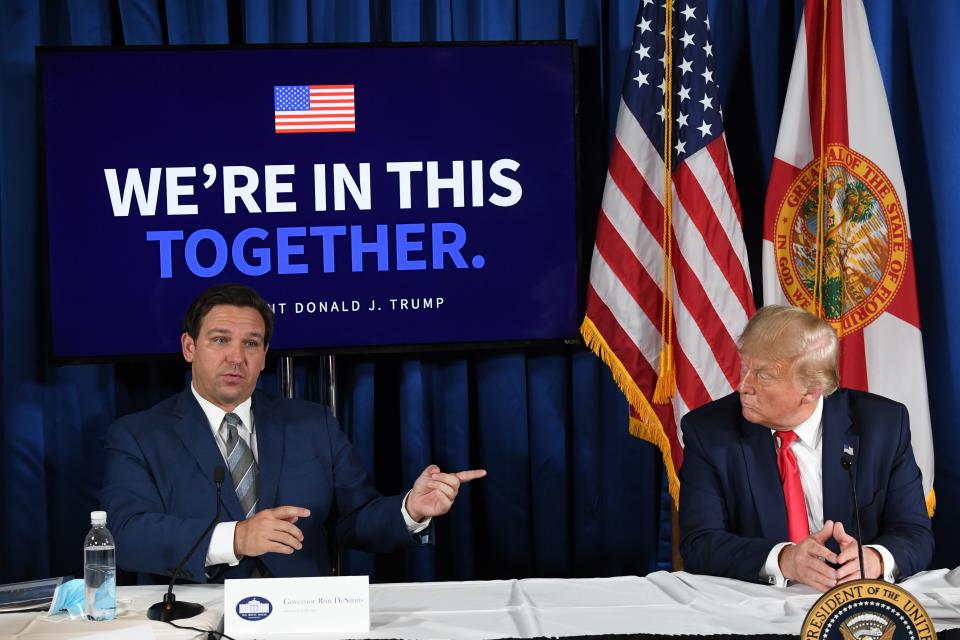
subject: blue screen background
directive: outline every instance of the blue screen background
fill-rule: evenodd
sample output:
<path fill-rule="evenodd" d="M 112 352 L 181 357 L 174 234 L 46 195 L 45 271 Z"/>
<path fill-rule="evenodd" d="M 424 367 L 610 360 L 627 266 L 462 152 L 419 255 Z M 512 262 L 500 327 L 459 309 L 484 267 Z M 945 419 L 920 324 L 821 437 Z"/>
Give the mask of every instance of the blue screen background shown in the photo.
<path fill-rule="evenodd" d="M 568 338 L 577 335 L 576 202 L 573 47 L 566 44 L 539 45 L 42 51 L 40 62 L 53 347 L 57 359 L 177 353 L 183 312 L 194 297 L 215 282 L 240 282 L 254 287 L 276 308 L 277 328 L 270 347 L 282 350 L 333 350 L 346 348 Z M 355 84 L 357 132 L 276 134 L 273 122 L 273 87 L 302 84 Z M 197 205 L 198 215 L 168 215 L 163 173 L 155 215 L 146 216 L 134 205 L 126 217 L 114 216 L 103 170 L 116 168 L 122 188 L 129 168 L 138 168 L 146 185 L 151 168 L 194 167 L 197 176 L 180 182 L 194 188 L 180 203 Z M 352 271 L 349 238 L 335 238 L 334 272 L 324 273 L 322 241 L 317 237 L 292 237 L 289 244 L 303 247 L 288 262 L 306 266 L 307 274 L 280 273 L 276 228 L 358 227 L 364 241 L 373 241 L 381 224 L 390 236 L 388 269 L 379 271 L 375 255 L 366 255 L 361 273 Z M 226 242 L 228 260 L 221 272 L 206 278 L 188 269 L 184 240 L 172 242 L 169 277 L 162 277 L 159 242 L 147 240 L 147 232 L 178 231 L 186 239 L 199 229 L 211 229 Z M 244 165 L 257 170 L 261 184 L 253 195 L 263 212 L 224 213 L 222 166 Z M 332 164 L 343 163 L 359 183 L 359 163 L 370 163 L 371 209 L 359 210 L 348 193 L 344 211 L 333 211 Z M 461 251 L 468 267 L 458 269 L 448 257 L 442 269 L 433 268 L 430 228 L 432 224 L 460 225 L 466 238 Z M 295 165 L 292 190 L 279 200 L 296 202 L 296 212 L 265 212 L 265 165 Z M 463 161 L 465 207 L 455 207 L 450 189 L 441 189 L 438 208 L 427 207 L 426 162 L 436 161 L 440 178 L 451 177 L 453 161 Z M 254 265 L 253 249 L 269 248 L 271 267 L 264 275 L 244 275 L 228 253 L 238 232 L 263 228 L 268 238 L 248 241 L 243 258 Z M 423 224 L 422 250 L 409 252 L 409 259 L 425 261 L 425 269 L 398 270 L 394 239 L 397 225 Z M 522 198 L 511 207 L 494 206 L 487 198 L 510 193 L 487 177 L 490 165 L 506 157 L 520 166 L 503 174 L 521 184 Z M 401 210 L 397 175 L 386 171 L 387 162 L 423 162 L 423 171 L 411 175 L 412 207 Z M 313 165 L 326 165 L 327 211 L 315 212 Z M 472 206 L 471 160 L 484 162 L 483 206 Z M 215 261 L 214 243 L 199 241 L 194 260 L 207 268 Z M 216 180 L 204 188 L 206 164 L 217 167 Z M 308 313 L 311 303 L 328 311 Z"/>

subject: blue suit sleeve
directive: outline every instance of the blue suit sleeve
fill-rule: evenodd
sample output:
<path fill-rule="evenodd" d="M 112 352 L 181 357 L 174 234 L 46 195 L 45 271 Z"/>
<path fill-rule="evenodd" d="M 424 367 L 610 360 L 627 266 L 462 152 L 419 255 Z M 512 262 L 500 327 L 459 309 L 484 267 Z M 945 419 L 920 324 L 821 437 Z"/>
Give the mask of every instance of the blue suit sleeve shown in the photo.
<path fill-rule="evenodd" d="M 328 421 L 332 426 L 329 431 L 334 474 L 334 493 L 336 513 L 336 532 L 338 544 L 360 550 L 378 553 L 388 552 L 419 542 L 424 536 L 410 536 L 400 511 L 404 495 L 382 496 L 375 488 L 362 462 L 345 435 L 339 428 L 335 420 L 331 416 Z"/>
<path fill-rule="evenodd" d="M 725 476 L 718 467 L 726 463 L 722 456 L 710 456 L 700 439 L 696 425 L 685 416 L 682 425 L 684 440 L 684 459 L 680 474 L 681 480 L 679 515 L 681 533 L 680 550 L 685 570 L 692 573 L 721 576 L 750 581 L 757 581 L 768 554 L 779 541 L 755 537 L 745 537 L 731 533 L 731 512 L 721 480 Z"/>
<path fill-rule="evenodd" d="M 198 512 L 195 517 L 180 517 L 165 513 L 164 498 L 160 493 L 139 443 L 128 427 L 130 418 L 115 422 L 108 431 L 106 443 L 106 468 L 101 500 L 108 514 L 108 526 L 115 538 L 118 564 L 123 570 L 148 574 L 170 575 L 187 551 L 208 525 L 214 505 L 212 493 L 209 502 L 210 514 L 205 516 Z M 180 574 L 186 579 L 196 582 L 206 582 L 204 566 L 207 545 L 202 542 Z"/>
<path fill-rule="evenodd" d="M 926 504 L 923 494 L 921 474 L 913 455 L 910 436 L 909 416 L 906 408 L 900 405 L 900 425 L 893 461 L 885 494 L 878 491 L 874 500 L 869 504 L 861 506 L 861 519 L 865 524 L 879 517 L 879 535 L 868 543 L 883 545 L 891 552 L 901 575 L 909 576 L 926 568 L 933 556 L 934 540 L 930 520 L 926 512 Z M 882 514 L 874 514 L 878 501 L 882 501 Z"/>

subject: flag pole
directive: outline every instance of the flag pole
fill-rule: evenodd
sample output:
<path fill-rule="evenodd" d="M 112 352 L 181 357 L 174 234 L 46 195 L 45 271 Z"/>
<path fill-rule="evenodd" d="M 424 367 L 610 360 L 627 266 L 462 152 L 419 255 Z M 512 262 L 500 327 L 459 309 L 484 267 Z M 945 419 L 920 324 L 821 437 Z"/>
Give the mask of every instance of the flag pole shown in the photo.
<path fill-rule="evenodd" d="M 821 68 L 820 73 L 820 121 L 819 144 L 817 206 L 816 262 L 814 280 L 814 314 L 826 320 L 826 314 L 823 302 L 823 293 L 825 273 L 825 266 L 824 253 L 826 249 L 825 204 L 824 184 L 826 165 L 825 140 L 827 101 L 827 25 L 829 0 L 823 0 L 822 30 L 821 34 L 820 51 Z"/>
<path fill-rule="evenodd" d="M 652 398 L 655 404 L 668 404 L 676 391 L 676 380 L 673 356 L 672 335 L 673 318 L 672 297 L 672 204 L 673 200 L 672 179 L 673 101 L 673 17 L 673 0 L 666 0 L 664 68 L 664 136 L 663 157 L 664 161 L 663 218 L 663 293 L 661 307 L 661 345 L 658 376 Z"/>

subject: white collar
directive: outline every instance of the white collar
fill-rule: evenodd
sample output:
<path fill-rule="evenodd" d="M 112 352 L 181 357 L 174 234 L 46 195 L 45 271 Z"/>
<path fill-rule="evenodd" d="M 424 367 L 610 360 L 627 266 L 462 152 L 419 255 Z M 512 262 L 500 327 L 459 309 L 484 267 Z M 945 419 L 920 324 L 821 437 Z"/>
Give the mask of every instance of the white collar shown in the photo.
<path fill-rule="evenodd" d="M 824 402 L 823 396 L 820 396 L 816 407 L 811 415 L 796 427 L 793 430 L 800 442 L 813 449 L 819 448 L 822 435 L 822 418 Z M 776 430 L 771 431 L 776 434 Z"/>
<path fill-rule="evenodd" d="M 218 432 L 221 424 L 227 412 L 200 395 L 191 381 L 190 389 L 195 397 L 208 420 L 211 429 L 215 436 Z M 251 417 L 252 397 L 249 397 L 231 411 L 238 416 L 246 428 L 252 432 L 252 421 Z"/>

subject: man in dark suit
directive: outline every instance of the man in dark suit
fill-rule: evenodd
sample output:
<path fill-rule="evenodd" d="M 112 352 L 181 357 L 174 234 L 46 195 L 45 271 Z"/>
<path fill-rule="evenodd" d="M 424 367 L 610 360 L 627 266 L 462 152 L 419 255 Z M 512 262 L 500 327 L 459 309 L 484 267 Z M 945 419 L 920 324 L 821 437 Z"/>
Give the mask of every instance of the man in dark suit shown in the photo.
<path fill-rule="evenodd" d="M 271 309 L 253 289 L 237 285 L 218 285 L 205 291 L 188 309 L 181 339 L 183 357 L 191 364 L 192 381 L 186 390 L 148 410 L 119 420 L 108 429 L 106 475 L 101 497 L 116 539 L 118 565 L 125 570 L 168 577 L 211 519 L 215 501 L 214 470 L 218 465 L 227 469 L 222 499 L 224 513 L 206 545 L 190 559 L 181 575 L 195 582 L 262 576 L 284 577 L 330 575 L 327 520 L 334 522 L 339 543 L 371 552 L 386 552 L 408 545 L 429 543 L 431 518 L 448 512 L 461 484 L 486 475 L 483 469 L 444 474 L 436 465 L 427 466 L 406 495 L 384 497 L 375 490 L 362 464 L 327 408 L 314 403 L 276 398 L 255 388 L 263 367 L 275 320 Z"/>
<path fill-rule="evenodd" d="M 864 571 L 867 578 L 893 580 L 925 569 L 932 556 L 933 538 L 921 484 L 921 475 L 911 450 L 908 412 L 902 404 L 872 394 L 838 388 L 839 340 L 830 325 L 800 308 L 771 305 L 760 310 L 749 322 L 740 341 L 741 379 L 737 392 L 690 412 L 682 420 L 684 447 L 680 499 L 681 552 L 686 571 L 780 584 L 794 580 L 824 591 L 840 583 L 861 578 L 855 533 L 864 544 Z M 856 529 L 849 476 L 840 462 L 845 450 L 853 455 L 862 531 Z"/>

